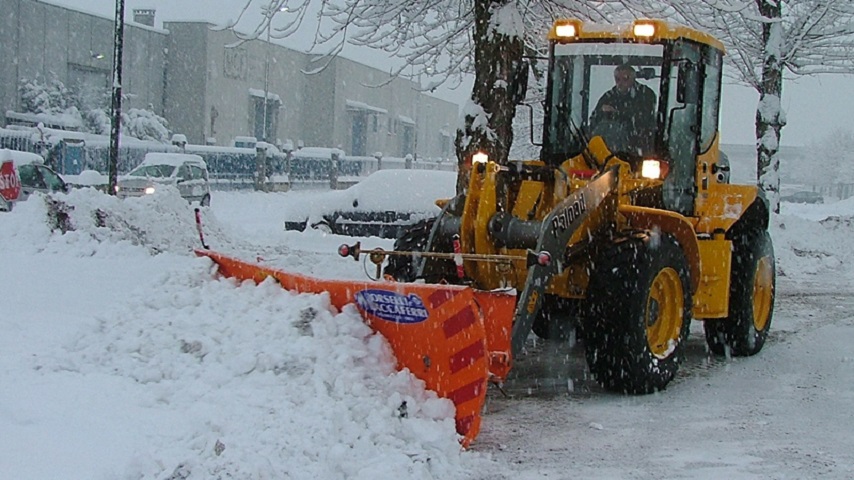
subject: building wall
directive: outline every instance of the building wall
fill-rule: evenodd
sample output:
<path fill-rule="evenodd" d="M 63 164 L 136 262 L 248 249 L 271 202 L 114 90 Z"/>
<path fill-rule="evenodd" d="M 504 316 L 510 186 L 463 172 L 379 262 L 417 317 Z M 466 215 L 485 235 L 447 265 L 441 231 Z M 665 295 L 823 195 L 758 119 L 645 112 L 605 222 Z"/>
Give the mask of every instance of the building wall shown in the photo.
<path fill-rule="evenodd" d="M 334 95 L 339 64 L 335 58 L 324 70 L 306 76 L 307 80 L 303 93 L 300 120 L 302 127 L 299 131 L 299 143 L 306 146 L 336 147 L 344 142 L 335 131 L 335 108 L 336 101 Z M 320 66 L 317 62 L 311 62 L 318 57 L 306 57 L 305 70 L 312 72 Z"/>
<path fill-rule="evenodd" d="M 313 105 L 325 112 L 327 108 L 332 109 L 325 118 L 332 118 L 334 123 L 315 126 L 306 132 L 313 146 L 317 139 L 317 146 L 337 146 L 349 153 L 353 151 L 353 124 L 358 116 L 364 117 L 367 124 L 364 151 L 368 156 L 378 152 L 386 156 L 403 156 L 410 154 L 420 157 L 442 157 L 441 132 L 454 132 L 458 115 L 458 105 L 418 92 L 416 83 L 403 78 L 394 78 L 388 84 L 389 77 L 387 73 L 345 58 L 335 58 L 326 69 L 316 74 L 317 80 L 309 83 L 306 90 L 307 109 Z M 411 128 L 411 137 L 407 143 L 405 128 Z M 334 99 L 334 103 L 329 105 L 328 98 Z"/>
<path fill-rule="evenodd" d="M 207 128 L 210 132 L 210 112 L 214 109 L 217 113 L 215 136 L 218 144 L 229 145 L 235 136 L 255 136 L 255 102 L 262 98 L 265 87 L 265 65 L 269 67 L 267 75 L 267 87 L 268 97 L 277 98 L 281 101 L 273 131 L 267 133 L 271 143 L 294 141 L 301 133 L 301 118 L 303 114 L 302 93 L 308 80 L 301 72 L 307 57 L 299 52 L 257 40 L 240 43 L 232 32 L 207 29 L 207 80 L 206 90 L 208 119 Z"/>
<path fill-rule="evenodd" d="M 109 104 L 109 93 L 112 64 L 114 20 L 32 0 L 0 0 L 0 12 L 4 13 L 0 22 L 0 52 L 5 60 L 0 83 L 0 108 L 4 110 L 19 110 L 20 104 L 17 89 L 21 80 L 38 78 L 48 81 L 53 74 L 68 87 L 73 89 L 79 81 L 97 82 L 104 94 L 100 101 Z M 167 33 L 162 30 L 130 24 L 125 25 L 123 92 L 127 97 L 125 104 L 127 108 L 153 106 L 157 113 L 163 114 L 163 82 L 162 75 Z"/>
<path fill-rule="evenodd" d="M 345 58 L 334 58 L 326 68 L 308 75 L 320 65 L 309 55 L 261 40 L 240 42 L 233 32 L 217 30 L 202 22 L 164 22 L 164 30 L 129 22 L 125 24 L 123 80 L 124 108 L 151 108 L 167 119 L 171 131 L 186 135 L 190 143 L 230 145 L 237 136 L 255 136 L 255 100 L 263 96 L 265 66 L 269 67 L 267 91 L 281 102 L 274 131 L 267 136 L 275 143 L 290 141 L 295 145 L 337 147 L 352 155 L 354 143 L 354 122 L 365 121 L 360 147 L 367 156 L 379 151 L 386 156 L 442 157 L 441 131 L 452 133 L 457 121 L 457 105 L 418 93 L 413 82 L 400 78 L 388 82 L 388 73 Z M 0 0 L 0 54 L 5 68 L 0 69 L 0 113 L 20 109 L 17 87 L 21 79 L 49 78 L 52 72 L 69 87 L 82 82 L 97 86 L 106 106 L 109 102 L 114 20 L 32 0 Z M 404 133 L 407 122 L 414 122 L 413 137 L 407 146 Z M 5 117 L 0 114 L 0 125 L 5 125 Z"/>
<path fill-rule="evenodd" d="M 0 0 L 0 12 L 4 12 L 0 17 L 0 62 L 2 66 L 0 70 L 0 124 L 4 124 L 4 111 L 10 109 L 15 109 L 18 103 L 16 87 L 19 76 L 18 60 L 19 40 L 17 34 L 20 16 L 20 1 L 8 0 Z"/>
<path fill-rule="evenodd" d="M 207 51 L 206 34 L 210 24 L 194 22 L 192 23 L 165 23 L 164 27 L 169 31 L 166 82 L 165 116 L 172 132 L 185 134 L 189 143 L 205 144 L 205 104 Z"/>

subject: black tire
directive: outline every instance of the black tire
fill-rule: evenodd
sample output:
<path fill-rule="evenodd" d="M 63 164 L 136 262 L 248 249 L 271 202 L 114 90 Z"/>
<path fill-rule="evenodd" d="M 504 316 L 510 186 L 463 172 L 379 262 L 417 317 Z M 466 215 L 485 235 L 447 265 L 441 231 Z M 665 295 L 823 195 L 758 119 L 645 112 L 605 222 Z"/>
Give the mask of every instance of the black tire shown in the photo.
<path fill-rule="evenodd" d="M 382 274 L 401 282 L 412 282 L 419 278 L 418 273 L 422 262 L 426 262 L 421 277 L 428 283 L 437 283 L 441 282 L 458 283 L 455 273 L 455 267 L 453 261 L 447 260 L 427 259 L 406 255 L 390 255 Z M 404 229 L 402 235 L 395 240 L 394 251 L 407 252 L 423 252 L 428 250 L 434 252 L 452 252 L 451 239 L 439 239 L 430 244 L 430 234 L 437 219 L 433 218 L 420 221 Z"/>
<path fill-rule="evenodd" d="M 332 234 L 336 233 L 332 226 L 327 221 L 321 221 L 316 223 L 311 226 L 312 228 L 321 232 L 325 234 Z"/>
<path fill-rule="evenodd" d="M 675 376 L 682 358 L 682 352 L 689 332 L 692 304 L 692 297 L 688 265 L 682 249 L 672 236 L 665 234 L 626 239 L 604 252 L 595 264 L 589 285 L 590 317 L 583 330 L 586 355 L 589 368 L 598 381 L 608 390 L 632 394 L 647 394 L 664 389 Z"/>
<path fill-rule="evenodd" d="M 756 354 L 763 348 L 772 321 L 776 285 L 775 258 L 770 234 L 766 231 L 754 230 L 734 238 L 731 267 L 731 280 L 728 318 L 720 320 L 706 320 L 704 326 L 707 343 L 711 352 L 718 355 L 725 355 L 728 349 L 732 356 L 750 356 Z"/>
<path fill-rule="evenodd" d="M 432 227 L 436 219 L 429 219 L 420 221 L 406 228 L 400 236 L 395 240 L 394 247 L 394 251 L 404 251 L 419 252 L 424 251 L 427 245 Z M 390 255 L 383 271 L 384 275 L 389 276 L 400 282 L 411 282 L 415 280 L 418 268 L 416 259 L 411 256 L 402 256 Z"/>
<path fill-rule="evenodd" d="M 572 336 L 576 329 L 577 323 L 578 307 L 576 303 L 571 300 L 561 298 L 550 295 L 546 295 L 543 300 L 543 304 L 532 326 L 533 333 L 542 339 L 547 340 L 567 341 L 572 339 Z"/>

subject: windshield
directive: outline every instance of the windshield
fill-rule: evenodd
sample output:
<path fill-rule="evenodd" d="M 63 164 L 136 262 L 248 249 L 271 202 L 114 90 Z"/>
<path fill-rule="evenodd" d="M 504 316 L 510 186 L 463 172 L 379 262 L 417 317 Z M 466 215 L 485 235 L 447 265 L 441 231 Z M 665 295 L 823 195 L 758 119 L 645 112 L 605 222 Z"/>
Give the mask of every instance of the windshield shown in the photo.
<path fill-rule="evenodd" d="M 175 166 L 171 165 L 142 165 L 133 170 L 129 174 L 130 176 L 147 177 L 152 177 L 167 178 L 171 176 L 175 169 Z"/>
<path fill-rule="evenodd" d="M 555 45 L 547 98 L 548 113 L 543 152 L 545 162 L 556 164 L 580 153 L 589 139 L 596 135 L 601 136 L 612 152 L 627 151 L 638 154 L 648 153 L 654 148 L 657 129 L 656 112 L 660 95 L 660 83 L 664 50 L 662 45 L 623 43 L 574 43 Z"/>

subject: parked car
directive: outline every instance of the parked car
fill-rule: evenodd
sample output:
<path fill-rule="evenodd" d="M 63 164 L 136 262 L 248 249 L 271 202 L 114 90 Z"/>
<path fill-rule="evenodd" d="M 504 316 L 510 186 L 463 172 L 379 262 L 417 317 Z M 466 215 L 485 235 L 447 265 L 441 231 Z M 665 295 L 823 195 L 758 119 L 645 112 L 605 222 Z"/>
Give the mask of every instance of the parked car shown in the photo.
<path fill-rule="evenodd" d="M 56 192 L 67 192 L 69 187 L 63 179 L 53 170 L 45 165 L 43 157 L 34 153 L 4 149 L 0 153 L 0 210 L 10 211 L 15 203 L 26 200 L 35 192 L 47 193 Z"/>
<path fill-rule="evenodd" d="M 209 177 L 206 163 L 200 156 L 192 154 L 170 153 L 147 153 L 141 163 L 127 174 L 119 179 L 116 191 L 117 195 L 122 198 L 131 197 L 138 197 L 153 193 L 165 185 L 175 185 L 182 197 L 191 202 L 198 202 L 203 206 L 209 206 L 211 199 Z"/>
<path fill-rule="evenodd" d="M 808 204 L 824 203 L 824 199 L 822 195 L 818 192 L 806 191 L 799 191 L 794 193 L 787 195 L 781 197 L 781 201 L 785 202 L 796 203 L 810 203 Z"/>
<path fill-rule="evenodd" d="M 420 220 L 438 215 L 441 210 L 434 202 L 438 199 L 454 197 L 457 176 L 455 172 L 418 170 L 382 170 L 374 173 L 345 190 L 324 192 L 318 195 L 310 211 L 295 211 L 285 212 L 284 229 L 303 231 L 308 227 L 335 234 L 355 236 L 375 236 L 387 238 L 397 238 L 406 227 Z"/>

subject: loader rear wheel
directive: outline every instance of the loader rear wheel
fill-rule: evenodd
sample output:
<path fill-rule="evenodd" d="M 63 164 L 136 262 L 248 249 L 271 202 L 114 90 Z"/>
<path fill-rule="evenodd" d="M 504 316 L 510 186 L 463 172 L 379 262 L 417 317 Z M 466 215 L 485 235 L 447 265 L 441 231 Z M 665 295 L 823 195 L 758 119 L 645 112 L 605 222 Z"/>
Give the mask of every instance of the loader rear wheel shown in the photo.
<path fill-rule="evenodd" d="M 750 356 L 756 354 L 763 348 L 770 326 L 773 313 L 776 280 L 775 271 L 775 259 L 772 242 L 768 231 L 754 231 L 733 239 L 733 249 L 730 291 L 729 314 L 727 319 L 706 321 L 704 325 L 707 343 L 711 352 L 722 356 L 728 348 L 732 356 Z"/>
<path fill-rule="evenodd" d="M 596 264 L 589 285 L 590 310 L 591 316 L 584 329 L 587 361 L 591 372 L 606 389 L 631 394 L 645 394 L 664 389 L 676 374 L 682 357 L 682 351 L 689 332 L 692 298 L 687 261 L 681 248 L 672 236 L 664 234 L 627 239 L 602 255 Z"/>

